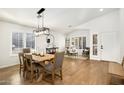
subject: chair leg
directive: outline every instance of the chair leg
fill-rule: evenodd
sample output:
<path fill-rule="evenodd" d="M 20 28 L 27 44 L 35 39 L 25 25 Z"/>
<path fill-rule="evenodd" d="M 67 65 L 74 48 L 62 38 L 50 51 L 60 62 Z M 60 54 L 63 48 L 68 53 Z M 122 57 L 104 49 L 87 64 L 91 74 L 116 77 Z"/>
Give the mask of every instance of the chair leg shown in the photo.
<path fill-rule="evenodd" d="M 37 68 L 36 75 L 36 80 L 39 76 L 39 70 Z"/>
<path fill-rule="evenodd" d="M 42 74 L 42 80 L 46 79 L 45 78 L 45 71 L 43 71 Z"/>
<path fill-rule="evenodd" d="M 31 83 L 33 80 L 33 71 L 31 71 Z"/>
<path fill-rule="evenodd" d="M 23 78 L 26 79 L 26 71 L 23 71 Z"/>
<path fill-rule="evenodd" d="M 21 74 L 21 65 L 19 70 L 20 76 Z"/>
<path fill-rule="evenodd" d="M 54 84 L 55 74 L 53 70 L 52 73 L 52 84 Z"/>
<path fill-rule="evenodd" d="M 60 70 L 61 81 L 63 78 L 62 70 Z"/>
<path fill-rule="evenodd" d="M 30 77 L 29 73 L 30 74 L 27 70 L 24 72 L 24 78 L 25 80 L 29 79 L 29 75 Z"/>
<path fill-rule="evenodd" d="M 26 71 L 24 67 L 23 70 L 23 77 L 25 78 Z"/>

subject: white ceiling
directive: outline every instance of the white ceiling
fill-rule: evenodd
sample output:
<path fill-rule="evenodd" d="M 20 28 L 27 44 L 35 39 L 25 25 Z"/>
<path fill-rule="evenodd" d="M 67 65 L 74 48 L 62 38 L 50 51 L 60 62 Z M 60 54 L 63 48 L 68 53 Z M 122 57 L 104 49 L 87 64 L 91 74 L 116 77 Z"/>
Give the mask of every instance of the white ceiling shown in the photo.
<path fill-rule="evenodd" d="M 45 12 L 44 10 L 45 22 L 45 26 L 49 27 L 53 30 L 58 31 L 65 33 L 69 32 L 70 31 L 76 27 L 76 26 L 80 25 L 97 17 L 113 11 L 118 9 L 114 8 L 115 9 L 110 8 L 104 8 L 103 12 L 100 12 L 99 9 L 101 8 L 46 8 Z M 11 22 L 20 24 L 28 26 L 35 27 L 37 26 L 37 11 L 40 9 L 38 8 L 0 8 L 0 20 L 8 21 Z M 70 24 L 72 27 L 69 28 Z"/>

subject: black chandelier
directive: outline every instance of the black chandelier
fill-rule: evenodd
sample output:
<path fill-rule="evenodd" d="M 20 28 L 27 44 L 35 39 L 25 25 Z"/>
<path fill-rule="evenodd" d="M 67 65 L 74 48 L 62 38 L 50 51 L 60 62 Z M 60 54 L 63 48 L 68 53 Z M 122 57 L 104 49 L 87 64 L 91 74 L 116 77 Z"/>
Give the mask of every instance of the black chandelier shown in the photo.
<path fill-rule="evenodd" d="M 35 35 L 35 36 L 46 35 L 50 35 L 50 29 L 44 26 L 44 13 L 43 13 L 45 10 L 45 8 L 42 8 L 37 12 L 38 16 L 37 17 L 38 21 L 38 25 L 36 29 L 34 30 L 33 31 Z M 40 20 L 42 17 L 42 26 L 40 26 Z"/>

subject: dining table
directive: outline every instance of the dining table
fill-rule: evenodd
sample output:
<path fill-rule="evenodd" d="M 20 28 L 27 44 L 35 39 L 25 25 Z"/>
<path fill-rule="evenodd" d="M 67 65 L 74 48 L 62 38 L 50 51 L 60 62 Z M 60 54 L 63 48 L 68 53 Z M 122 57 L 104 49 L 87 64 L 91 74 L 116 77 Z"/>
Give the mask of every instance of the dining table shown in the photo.
<path fill-rule="evenodd" d="M 32 61 L 41 65 L 49 63 L 48 62 L 48 61 L 54 63 L 52 62 L 55 62 L 50 60 L 54 60 L 55 55 L 53 54 L 46 54 L 42 55 L 44 54 L 34 53 L 25 53 L 24 56 L 27 55 L 32 55 Z M 42 72 L 39 77 L 36 81 L 36 82 L 40 82 L 42 79 Z"/>

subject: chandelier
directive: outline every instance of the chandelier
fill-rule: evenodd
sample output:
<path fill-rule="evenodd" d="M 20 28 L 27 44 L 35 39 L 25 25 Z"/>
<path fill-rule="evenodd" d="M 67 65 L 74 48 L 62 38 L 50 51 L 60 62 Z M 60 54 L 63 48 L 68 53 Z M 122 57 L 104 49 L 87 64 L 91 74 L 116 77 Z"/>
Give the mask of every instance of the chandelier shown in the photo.
<path fill-rule="evenodd" d="M 36 29 L 34 31 L 33 29 L 33 33 L 36 35 L 34 36 L 46 35 L 50 35 L 50 29 L 44 26 L 44 15 L 43 11 L 46 9 L 42 8 L 37 12 L 38 16 L 37 17 L 38 21 L 38 25 Z M 40 19 L 42 22 L 41 21 L 42 25 L 40 25 Z"/>

